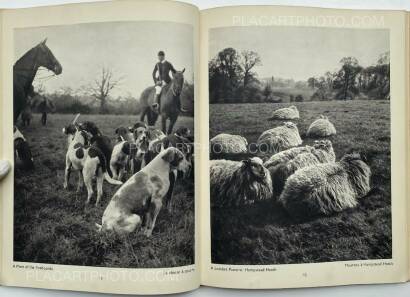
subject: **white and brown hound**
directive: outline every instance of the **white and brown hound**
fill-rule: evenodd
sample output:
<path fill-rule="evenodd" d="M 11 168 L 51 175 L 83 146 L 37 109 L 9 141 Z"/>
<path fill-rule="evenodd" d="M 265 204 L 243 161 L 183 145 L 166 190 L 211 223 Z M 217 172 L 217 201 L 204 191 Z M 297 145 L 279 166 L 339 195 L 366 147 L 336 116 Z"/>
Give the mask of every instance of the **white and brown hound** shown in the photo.
<path fill-rule="evenodd" d="M 144 233 L 148 238 L 152 234 L 158 214 L 162 208 L 163 200 L 167 193 L 170 185 L 169 174 L 174 169 L 185 171 L 188 165 L 183 153 L 177 149 L 172 147 L 164 150 L 145 167 L 135 174 L 117 190 L 104 212 L 102 219 L 102 225 L 96 224 L 99 231 L 113 231 L 123 234 L 129 234 L 142 224 L 144 228 Z"/>
<path fill-rule="evenodd" d="M 144 122 L 136 122 L 133 126 L 126 128 L 122 126 L 116 129 L 115 133 L 117 136 L 117 143 L 114 147 L 112 153 L 110 163 L 110 168 L 114 179 L 122 180 L 126 172 L 131 172 L 131 175 L 135 173 L 135 168 L 140 167 L 134 163 L 141 163 L 140 160 L 136 160 L 137 145 L 135 140 L 148 128 Z"/>
<path fill-rule="evenodd" d="M 128 141 L 121 141 L 114 146 L 110 162 L 110 168 L 113 175 L 113 178 L 118 180 L 122 180 L 126 172 L 126 170 L 130 168 L 129 164 L 130 162 L 130 158 L 132 147 L 133 146 L 135 146 L 135 143 Z"/>
<path fill-rule="evenodd" d="M 193 173 L 194 147 L 193 139 L 191 139 L 190 130 L 184 127 L 180 127 L 173 135 L 168 135 L 162 139 L 158 139 L 151 141 L 148 150 L 144 154 L 144 158 L 143 165 L 148 164 L 163 150 L 170 147 L 174 147 L 180 150 L 184 155 L 189 165 L 188 168 L 182 175 L 185 178 L 189 177 Z M 169 213 L 172 213 L 173 208 L 172 203 L 173 189 L 174 191 L 175 184 L 179 175 L 177 170 L 173 170 L 169 175 L 170 183 L 170 187 L 168 192 L 166 196 L 165 203 Z"/>
<path fill-rule="evenodd" d="M 137 150 L 136 155 L 136 159 L 141 160 L 141 168 L 143 168 L 147 163 L 145 154 L 151 150 L 152 150 L 152 145 L 165 138 L 166 138 L 166 135 L 160 130 L 154 127 L 148 127 L 148 128 L 141 132 L 141 133 L 136 139 L 136 146 Z"/>
<path fill-rule="evenodd" d="M 87 199 L 87 204 L 89 203 L 93 193 L 92 181 L 95 177 L 97 180 L 97 195 L 96 206 L 100 203 L 103 192 L 103 181 L 104 179 L 110 183 L 116 185 L 122 185 L 122 182 L 112 179 L 107 172 L 107 162 L 103 153 L 97 147 L 88 145 L 90 136 L 86 131 L 80 129 L 72 123 L 63 129 L 63 131 L 68 137 L 69 144 L 66 156 L 65 178 L 64 183 L 64 188 L 67 189 L 71 171 L 78 171 L 79 175 L 77 191 L 80 192 L 85 184 L 88 192 Z"/>

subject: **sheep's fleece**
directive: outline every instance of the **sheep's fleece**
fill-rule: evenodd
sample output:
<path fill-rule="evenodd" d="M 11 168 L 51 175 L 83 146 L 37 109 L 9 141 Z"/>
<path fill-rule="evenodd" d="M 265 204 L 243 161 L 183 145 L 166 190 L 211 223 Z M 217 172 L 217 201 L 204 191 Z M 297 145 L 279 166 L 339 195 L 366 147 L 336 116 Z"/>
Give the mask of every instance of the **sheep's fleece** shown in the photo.
<path fill-rule="evenodd" d="M 285 121 L 283 125 L 269 130 L 264 131 L 258 139 L 257 142 L 260 153 L 276 153 L 287 149 L 293 147 L 298 146 L 302 144 L 302 140 L 299 134 L 298 128 L 295 123 Z"/>
<path fill-rule="evenodd" d="M 248 144 L 247 140 L 243 137 L 239 135 L 234 135 L 223 133 L 217 135 L 210 140 L 211 145 L 212 153 L 224 153 L 229 154 L 242 153 L 246 153 Z"/>
<path fill-rule="evenodd" d="M 336 134 L 336 130 L 334 126 L 329 120 L 328 118 L 322 115 L 321 115 L 319 119 L 315 120 L 309 127 L 307 133 L 308 137 L 326 137 L 331 136 Z"/>
<path fill-rule="evenodd" d="M 358 203 L 358 199 L 366 195 L 370 189 L 370 181 L 371 171 L 369 167 L 363 160 L 360 154 L 355 153 L 346 155 L 342 158 L 340 162 L 319 164 L 303 168 L 297 171 L 287 179 L 284 189 L 279 199 L 289 214 L 297 218 L 302 218 L 313 217 L 317 215 L 329 215 L 350 208 L 356 207 Z"/>
<path fill-rule="evenodd" d="M 296 106 L 289 106 L 291 107 L 276 109 L 278 110 L 273 111 L 271 118 L 268 119 L 270 120 L 290 120 L 299 119 L 299 112 Z"/>

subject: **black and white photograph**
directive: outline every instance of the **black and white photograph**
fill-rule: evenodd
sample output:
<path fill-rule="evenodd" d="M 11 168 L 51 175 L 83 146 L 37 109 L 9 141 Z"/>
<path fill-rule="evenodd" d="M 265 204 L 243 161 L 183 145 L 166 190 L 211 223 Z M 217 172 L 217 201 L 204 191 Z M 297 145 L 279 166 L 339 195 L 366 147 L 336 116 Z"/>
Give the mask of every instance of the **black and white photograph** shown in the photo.
<path fill-rule="evenodd" d="M 24 28 L 14 29 L 14 143 L 15 155 L 14 178 L 14 261 L 67 265 L 131 268 L 158 268 L 184 266 L 194 264 L 195 189 L 194 184 L 194 32 L 193 26 L 180 23 L 153 21 L 125 21 Z"/>
<path fill-rule="evenodd" d="M 390 45 L 389 30 L 348 28 L 281 26 L 238 26 L 213 28 L 209 30 L 209 86 L 211 258 L 213 264 L 251 265 L 298 264 L 358 260 L 392 259 L 390 100 L 399 100 L 390 96 Z"/>

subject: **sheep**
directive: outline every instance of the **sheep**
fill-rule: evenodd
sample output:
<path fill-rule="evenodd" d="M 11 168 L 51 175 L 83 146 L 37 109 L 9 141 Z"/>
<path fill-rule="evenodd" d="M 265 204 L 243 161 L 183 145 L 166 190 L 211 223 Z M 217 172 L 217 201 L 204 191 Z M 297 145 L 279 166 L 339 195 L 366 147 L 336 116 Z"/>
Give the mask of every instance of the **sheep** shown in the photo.
<path fill-rule="evenodd" d="M 293 158 L 277 164 L 274 166 L 264 165 L 269 170 L 273 184 L 274 189 L 276 194 L 280 194 L 283 188 L 288 177 L 299 169 L 309 166 L 321 163 L 335 162 L 335 155 L 331 141 L 327 140 L 323 140 L 319 141 L 315 141 L 313 147 L 306 146 L 306 151 L 303 151 L 293 157 Z"/>
<path fill-rule="evenodd" d="M 292 147 L 298 146 L 302 144 L 302 140 L 299 134 L 297 126 L 292 122 L 283 122 L 285 123 L 281 126 L 265 131 L 261 134 L 257 141 L 259 152 L 267 154 L 268 153 L 277 153 Z"/>
<path fill-rule="evenodd" d="M 210 180 L 211 206 L 216 207 L 227 207 L 238 206 L 246 204 L 250 204 L 256 201 L 270 199 L 272 196 L 272 184 L 269 172 L 263 165 L 261 159 L 257 157 L 241 161 L 219 160 L 214 160 L 210 161 Z"/>
<path fill-rule="evenodd" d="M 336 134 L 336 130 L 333 124 L 329 121 L 328 117 L 322 115 L 310 125 L 307 132 L 307 136 L 312 137 L 328 137 Z"/>
<path fill-rule="evenodd" d="M 223 153 L 226 154 L 235 154 L 246 153 L 248 149 L 248 144 L 247 140 L 243 137 L 239 135 L 234 135 L 223 133 L 217 135 L 210 140 L 211 146 L 211 152 L 219 154 Z"/>
<path fill-rule="evenodd" d="M 371 171 L 369 167 L 365 162 L 365 157 L 357 153 L 345 155 L 339 162 L 312 165 L 298 170 L 292 175 L 287 180 L 283 191 L 279 198 L 279 202 L 283 205 L 290 215 L 296 218 L 308 218 L 320 215 L 328 215 L 342 211 L 346 209 L 356 207 L 359 199 L 365 196 L 370 190 L 370 181 Z"/>
<path fill-rule="evenodd" d="M 306 152 L 311 152 L 314 148 L 311 146 L 306 145 L 308 146 L 298 147 L 294 147 L 280 152 L 273 155 L 268 159 L 265 161 L 264 165 L 266 168 L 281 165 L 279 164 L 285 163 L 291 160 L 297 156 L 298 154 Z"/>
<path fill-rule="evenodd" d="M 299 112 L 296 106 L 293 105 L 287 108 L 281 108 L 274 111 L 273 110 L 272 116 L 267 120 L 290 120 L 299 119 Z"/>

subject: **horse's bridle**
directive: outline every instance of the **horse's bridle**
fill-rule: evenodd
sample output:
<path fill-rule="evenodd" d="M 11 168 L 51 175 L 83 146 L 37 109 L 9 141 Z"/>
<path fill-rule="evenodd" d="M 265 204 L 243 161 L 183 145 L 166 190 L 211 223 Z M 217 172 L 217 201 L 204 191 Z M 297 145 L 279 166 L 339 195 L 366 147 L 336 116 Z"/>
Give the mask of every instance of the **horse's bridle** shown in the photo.
<path fill-rule="evenodd" d="M 39 65 L 38 64 L 37 60 L 39 53 L 39 49 L 40 48 L 36 47 L 35 52 L 33 59 L 35 62 L 32 68 L 19 68 L 15 70 L 20 71 L 25 71 L 23 72 L 29 71 L 36 72 L 37 75 L 37 70 L 41 69 L 40 68 L 40 67 L 44 67 L 47 71 L 51 71 L 47 67 Z M 52 74 L 51 75 L 47 75 L 43 77 L 39 77 L 36 79 L 42 80 L 48 79 L 46 80 L 48 80 L 57 75 L 52 71 Z M 31 79 L 31 75 L 26 75 L 22 73 L 17 73 L 17 75 L 27 78 Z M 33 79 L 34 81 L 34 79 L 36 75 L 34 75 Z"/>
<path fill-rule="evenodd" d="M 177 90 L 175 88 L 175 83 L 173 80 L 171 87 L 172 92 L 175 97 L 180 96 L 182 91 L 182 86 L 181 89 L 178 93 Z"/>
<path fill-rule="evenodd" d="M 176 92 L 178 91 L 176 91 L 174 86 L 173 85 L 171 89 L 173 94 L 175 97 L 176 97 L 180 95 L 181 94 Z"/>

